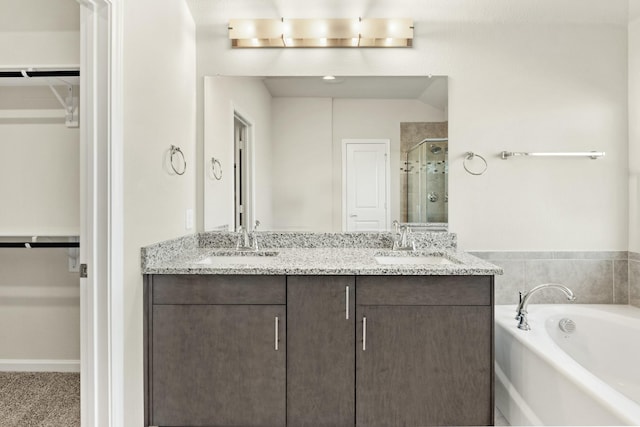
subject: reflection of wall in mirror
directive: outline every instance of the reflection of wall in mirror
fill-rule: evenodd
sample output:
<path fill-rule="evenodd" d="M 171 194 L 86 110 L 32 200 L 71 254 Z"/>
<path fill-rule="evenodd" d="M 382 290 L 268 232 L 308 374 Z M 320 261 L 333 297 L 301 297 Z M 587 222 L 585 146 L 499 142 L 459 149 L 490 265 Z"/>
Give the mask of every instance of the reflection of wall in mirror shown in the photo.
<path fill-rule="evenodd" d="M 205 230 L 232 230 L 234 222 L 234 184 L 233 180 L 234 146 L 233 134 L 234 110 L 251 122 L 252 127 L 250 131 L 254 149 L 254 176 L 253 180 L 255 184 L 253 205 L 255 218 L 261 221 L 265 228 L 271 227 L 271 203 L 272 198 L 271 171 L 271 96 L 259 78 L 205 77 L 204 156 L 204 224 Z M 223 169 L 230 172 L 223 175 L 221 180 L 214 179 L 209 171 L 212 156 L 220 160 Z"/>

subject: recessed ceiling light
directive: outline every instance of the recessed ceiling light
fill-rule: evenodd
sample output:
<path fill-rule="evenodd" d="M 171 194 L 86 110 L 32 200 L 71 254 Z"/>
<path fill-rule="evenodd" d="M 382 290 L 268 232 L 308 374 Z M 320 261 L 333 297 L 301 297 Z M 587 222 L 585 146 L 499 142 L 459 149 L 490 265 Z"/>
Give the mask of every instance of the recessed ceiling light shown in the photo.
<path fill-rule="evenodd" d="M 336 78 L 336 77 L 332 75 L 325 75 L 327 76 L 323 76 L 322 79 L 328 81 L 337 79 Z"/>

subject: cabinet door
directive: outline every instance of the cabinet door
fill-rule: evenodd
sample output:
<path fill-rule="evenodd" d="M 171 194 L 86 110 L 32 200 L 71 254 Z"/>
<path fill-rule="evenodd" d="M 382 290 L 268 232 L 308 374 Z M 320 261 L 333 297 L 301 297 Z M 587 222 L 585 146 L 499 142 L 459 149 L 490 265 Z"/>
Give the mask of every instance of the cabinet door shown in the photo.
<path fill-rule="evenodd" d="M 153 309 L 153 326 L 151 347 L 151 425 L 167 426 L 284 426 L 286 413 L 285 378 L 286 361 L 285 348 L 285 306 L 261 305 L 155 305 Z"/>
<path fill-rule="evenodd" d="M 355 349 L 354 276 L 293 276 L 287 278 L 287 317 L 289 323 L 287 341 L 287 424 L 292 427 L 310 426 L 317 427 L 328 427 L 353 426 L 355 422 Z"/>
<path fill-rule="evenodd" d="M 362 427 L 448 425 L 492 425 L 492 421 L 491 356 L 492 306 L 358 306 L 358 311 L 357 386 L 357 425 Z"/>

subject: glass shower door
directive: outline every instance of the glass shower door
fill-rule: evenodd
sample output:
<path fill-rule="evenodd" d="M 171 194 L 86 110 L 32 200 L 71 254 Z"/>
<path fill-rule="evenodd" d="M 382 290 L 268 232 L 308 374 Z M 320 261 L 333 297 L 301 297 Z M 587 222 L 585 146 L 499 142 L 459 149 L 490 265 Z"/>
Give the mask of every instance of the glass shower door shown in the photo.
<path fill-rule="evenodd" d="M 445 139 L 432 142 L 427 140 L 410 150 L 407 154 L 407 215 L 409 223 L 448 223 L 447 207 L 448 197 L 447 187 L 448 183 L 448 143 Z"/>

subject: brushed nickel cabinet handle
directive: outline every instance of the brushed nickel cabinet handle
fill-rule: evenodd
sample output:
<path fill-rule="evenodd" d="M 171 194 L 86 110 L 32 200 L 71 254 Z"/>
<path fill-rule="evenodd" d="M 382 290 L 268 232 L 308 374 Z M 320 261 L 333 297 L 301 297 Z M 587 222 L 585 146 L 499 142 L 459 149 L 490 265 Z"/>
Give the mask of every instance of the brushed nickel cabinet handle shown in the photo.
<path fill-rule="evenodd" d="M 274 342 L 275 351 L 278 351 L 279 347 L 279 319 L 276 315 L 275 320 L 275 340 L 274 338 L 275 344 Z"/>
<path fill-rule="evenodd" d="M 345 291 L 346 296 L 345 297 L 345 312 L 346 320 L 349 320 L 349 286 L 346 286 Z"/>
<path fill-rule="evenodd" d="M 363 333 L 362 340 L 362 350 L 365 351 L 366 351 L 366 332 L 367 320 L 365 316 L 363 316 L 363 324 L 362 329 Z"/>

